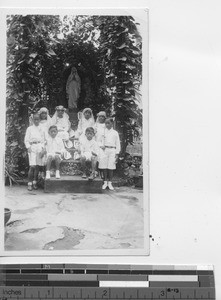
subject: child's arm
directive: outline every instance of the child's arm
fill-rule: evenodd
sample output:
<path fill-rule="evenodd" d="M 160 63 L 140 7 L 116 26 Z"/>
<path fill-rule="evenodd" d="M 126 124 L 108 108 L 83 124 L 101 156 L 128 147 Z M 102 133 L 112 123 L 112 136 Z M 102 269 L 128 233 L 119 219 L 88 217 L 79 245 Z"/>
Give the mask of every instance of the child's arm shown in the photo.
<path fill-rule="evenodd" d="M 79 154 L 81 154 L 86 151 L 84 151 L 85 149 L 85 147 L 83 143 L 81 142 L 79 146 Z"/>
<path fill-rule="evenodd" d="M 62 154 L 62 156 L 65 152 L 66 151 L 64 145 L 63 140 L 59 138 L 58 149 L 55 150 L 58 150 L 54 153 L 58 154 Z"/>
<path fill-rule="evenodd" d="M 68 132 L 70 129 L 71 124 L 69 120 L 67 120 L 67 123 L 64 129 L 64 130 Z"/>
<path fill-rule="evenodd" d="M 47 139 L 47 135 L 45 131 L 43 131 L 42 136 L 42 143 L 43 147 L 45 147 Z"/>
<path fill-rule="evenodd" d="M 26 131 L 24 142 L 26 147 L 28 150 L 28 152 L 31 146 L 30 141 L 31 136 L 30 129 L 29 126 Z"/>
<path fill-rule="evenodd" d="M 83 119 L 80 119 L 78 125 L 78 130 L 79 134 L 81 134 L 83 130 L 82 127 L 83 127 L 82 120 Z"/>
<path fill-rule="evenodd" d="M 104 142 L 104 134 L 98 136 L 100 137 L 98 138 L 97 141 L 99 148 L 103 149 L 104 150 L 105 149 Z"/>
<path fill-rule="evenodd" d="M 120 155 L 119 154 L 121 150 L 121 147 L 119 135 L 117 131 L 116 132 L 116 155 Z"/>

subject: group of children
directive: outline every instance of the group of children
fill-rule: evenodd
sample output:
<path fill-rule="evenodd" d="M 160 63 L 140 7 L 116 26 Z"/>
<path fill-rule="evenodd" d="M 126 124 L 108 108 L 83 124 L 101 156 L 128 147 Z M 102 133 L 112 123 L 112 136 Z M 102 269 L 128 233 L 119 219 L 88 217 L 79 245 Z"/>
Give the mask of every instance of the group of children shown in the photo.
<path fill-rule="evenodd" d="M 79 146 L 76 150 L 79 155 L 83 172 L 82 178 L 87 178 L 86 173 L 86 163 L 90 161 L 92 172 L 88 179 L 93 180 L 96 175 L 96 171 L 98 166 L 104 181 L 102 189 L 108 188 L 112 190 L 114 189 L 112 184 L 113 170 L 116 169 L 116 164 L 120 150 L 120 141 L 118 132 L 113 129 L 113 118 L 107 118 L 106 114 L 103 110 L 97 114 L 96 123 L 91 108 L 86 108 L 79 115 L 79 119 L 78 126 L 72 127 L 66 109 L 62 106 L 57 106 L 55 113 L 51 119 L 47 108 L 41 108 L 37 113 L 33 114 L 25 135 L 25 145 L 28 151 L 29 161 L 28 184 L 28 190 L 37 189 L 37 181 L 39 172 L 43 173 L 46 166 L 46 180 L 50 179 L 50 171 L 52 162 L 55 161 L 56 173 L 55 175 L 58 180 L 60 177 L 60 164 L 63 159 L 69 159 L 71 156 L 68 150 L 73 146 L 73 138 L 79 140 Z"/>

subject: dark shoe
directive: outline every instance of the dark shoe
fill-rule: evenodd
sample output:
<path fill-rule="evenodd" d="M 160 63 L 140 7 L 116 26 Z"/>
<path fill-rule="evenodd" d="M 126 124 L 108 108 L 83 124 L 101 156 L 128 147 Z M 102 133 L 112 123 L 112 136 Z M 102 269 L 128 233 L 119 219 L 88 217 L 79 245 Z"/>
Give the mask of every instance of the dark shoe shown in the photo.
<path fill-rule="evenodd" d="M 33 189 L 35 190 L 39 189 L 38 188 L 37 184 L 33 184 Z"/>
<path fill-rule="evenodd" d="M 93 173 L 89 176 L 88 180 L 94 180 L 95 178 L 95 174 Z"/>
<path fill-rule="evenodd" d="M 86 173 L 83 173 L 82 178 L 85 179 L 87 178 Z"/>

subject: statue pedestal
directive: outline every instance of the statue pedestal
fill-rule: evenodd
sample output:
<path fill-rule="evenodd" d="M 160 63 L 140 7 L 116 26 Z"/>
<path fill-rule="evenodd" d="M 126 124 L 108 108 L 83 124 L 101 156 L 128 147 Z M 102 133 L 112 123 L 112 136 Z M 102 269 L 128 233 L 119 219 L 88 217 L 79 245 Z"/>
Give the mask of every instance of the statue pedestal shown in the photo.
<path fill-rule="evenodd" d="M 61 178 L 56 180 L 55 176 L 48 180 L 45 180 L 45 184 L 44 191 L 47 193 L 102 193 L 102 187 L 103 181 L 99 178 L 95 178 L 95 180 L 91 181 L 87 179 L 82 179 L 81 176 L 61 176 Z"/>
<path fill-rule="evenodd" d="M 68 112 L 70 122 L 78 122 L 78 109 L 76 108 L 74 109 L 68 109 L 67 114 Z"/>
<path fill-rule="evenodd" d="M 60 167 L 60 171 L 61 175 L 72 175 L 70 176 L 77 175 L 82 175 L 81 165 L 80 160 L 68 159 L 70 160 L 63 160 L 61 163 Z"/>
<path fill-rule="evenodd" d="M 81 166 L 81 163 L 79 159 L 77 160 L 75 160 L 72 158 L 68 160 L 62 160 L 62 161 L 60 165 L 60 172 L 61 176 L 80 176 L 83 174 Z M 86 165 L 86 174 L 89 176 L 91 172 L 91 164 L 89 163 L 87 164 Z M 55 171 L 56 171 L 54 162 L 52 162 L 51 171 L 51 176 L 55 176 Z"/>

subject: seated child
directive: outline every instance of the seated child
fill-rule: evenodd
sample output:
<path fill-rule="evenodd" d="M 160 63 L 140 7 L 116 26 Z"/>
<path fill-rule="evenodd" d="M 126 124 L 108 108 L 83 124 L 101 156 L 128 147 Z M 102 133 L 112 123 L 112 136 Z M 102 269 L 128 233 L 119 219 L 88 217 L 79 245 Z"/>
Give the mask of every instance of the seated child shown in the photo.
<path fill-rule="evenodd" d="M 28 151 L 29 162 L 28 183 L 28 189 L 30 192 L 33 188 L 35 189 L 39 188 L 37 186 L 38 175 L 39 171 L 39 167 L 43 165 L 42 158 L 44 150 L 45 138 L 44 130 L 43 129 L 40 125 L 40 117 L 38 113 L 34 113 L 32 118 L 33 122 L 33 125 L 29 126 L 26 131 L 24 143 Z"/>
<path fill-rule="evenodd" d="M 93 114 L 91 109 L 89 108 L 85 108 L 82 113 L 79 113 L 80 116 L 79 121 L 78 127 L 79 135 L 79 139 L 83 138 L 84 137 L 86 128 L 90 127 L 94 127 L 95 123 Z"/>
<path fill-rule="evenodd" d="M 47 139 L 46 146 L 47 155 L 46 166 L 46 179 L 50 179 L 50 172 L 51 164 L 53 160 L 55 161 L 56 169 L 56 178 L 59 179 L 60 177 L 60 173 L 59 168 L 60 170 L 60 165 L 62 158 L 63 154 L 64 156 L 65 150 L 64 145 L 62 140 L 58 135 L 58 131 L 57 126 L 53 125 L 49 127 L 49 135 Z"/>
<path fill-rule="evenodd" d="M 89 178 L 89 180 L 93 180 L 95 178 L 95 174 L 97 161 L 97 157 L 99 152 L 99 148 L 97 143 L 94 138 L 95 133 L 93 127 L 88 127 L 85 131 L 85 135 L 81 140 L 80 145 L 81 163 L 83 171 L 83 173 L 82 178 L 86 178 L 86 162 L 91 162 L 92 166 L 92 172 Z"/>
<path fill-rule="evenodd" d="M 113 170 L 116 169 L 116 164 L 120 150 L 121 149 L 119 135 L 117 131 L 113 129 L 113 119 L 111 118 L 107 118 L 105 122 L 105 126 L 106 126 L 104 134 L 104 139 L 103 146 L 99 146 L 103 151 L 102 155 L 100 156 L 99 165 L 99 169 L 102 169 L 104 176 L 104 183 L 102 187 L 102 189 L 106 189 L 107 187 L 111 190 L 114 190 L 113 185 L 112 187 Z"/>

